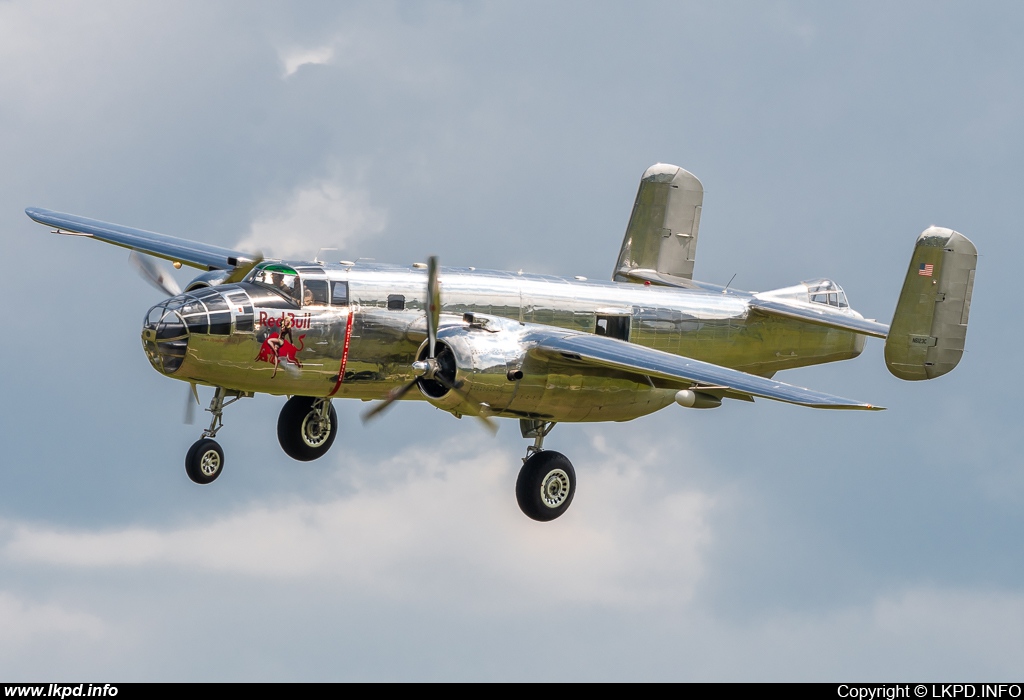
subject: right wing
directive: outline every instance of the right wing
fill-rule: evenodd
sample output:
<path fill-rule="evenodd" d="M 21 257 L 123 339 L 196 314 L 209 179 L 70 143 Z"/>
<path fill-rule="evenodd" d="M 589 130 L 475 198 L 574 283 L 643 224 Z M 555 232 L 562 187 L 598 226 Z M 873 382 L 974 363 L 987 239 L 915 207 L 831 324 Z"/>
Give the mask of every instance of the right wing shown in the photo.
<path fill-rule="evenodd" d="M 260 256 L 134 228 L 40 208 L 30 207 L 25 210 L 27 215 L 38 223 L 53 227 L 56 233 L 67 233 L 94 238 L 116 245 L 201 269 L 210 270 L 228 270 L 249 268 Z"/>
<path fill-rule="evenodd" d="M 547 358 L 573 362 L 677 382 L 707 393 L 721 392 L 769 399 L 821 409 L 885 410 L 884 408 L 788 384 L 717 365 L 672 354 L 605 336 L 578 333 L 550 327 L 530 332 L 525 339 L 533 345 L 533 351 Z"/>

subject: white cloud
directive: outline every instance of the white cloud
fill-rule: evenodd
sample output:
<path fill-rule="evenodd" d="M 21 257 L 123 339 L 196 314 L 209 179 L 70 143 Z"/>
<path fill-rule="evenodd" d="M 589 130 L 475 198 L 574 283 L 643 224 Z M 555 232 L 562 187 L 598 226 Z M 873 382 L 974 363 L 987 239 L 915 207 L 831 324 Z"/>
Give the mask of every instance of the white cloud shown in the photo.
<path fill-rule="evenodd" d="M 1012 675 L 1024 653 L 1024 598 L 1013 593 L 912 586 L 896 592 L 881 592 L 863 604 L 818 612 L 794 611 L 758 617 L 746 623 L 728 624 L 697 612 L 694 622 L 698 645 L 692 637 L 684 643 L 693 648 L 696 679 L 857 681 L 905 680 L 909 677 L 926 677 L 940 682 L 968 677 L 991 678 Z"/>
<path fill-rule="evenodd" d="M 260 504 L 212 522 L 163 530 L 141 526 L 106 532 L 65 531 L 30 525 L 16 526 L 3 552 L 11 561 L 82 569 L 136 568 L 181 569 L 279 580 L 319 578 L 338 589 L 364 596 L 438 601 L 450 598 L 452 578 L 465 583 L 457 594 L 465 605 L 505 608 L 512 599 L 527 607 L 599 603 L 630 608 L 677 604 L 688 599 L 703 571 L 701 552 L 710 535 L 705 520 L 714 500 L 699 492 L 665 491 L 639 467 L 619 468 L 615 459 L 587 470 L 583 495 L 560 521 L 540 525 L 524 518 L 511 495 L 519 459 L 506 452 L 450 442 L 425 457 L 421 449 L 409 450 L 373 469 L 407 476 L 385 486 L 362 486 L 356 493 L 319 502 L 298 501 L 279 505 Z"/>
<path fill-rule="evenodd" d="M 254 221 L 247 236 L 236 245 L 241 250 L 260 251 L 269 256 L 284 258 L 312 258 L 319 248 L 328 246 L 341 248 L 359 238 L 381 232 L 386 225 L 387 217 L 384 211 L 370 204 L 368 194 L 363 190 L 347 188 L 332 180 L 322 179 L 296 188 L 278 211 L 263 216 Z"/>
<path fill-rule="evenodd" d="M 0 591 L 0 621 L 3 631 L 0 635 L 0 650 L 5 656 L 29 644 L 46 641 L 55 637 L 60 638 L 73 637 L 93 641 L 103 638 L 107 632 L 107 627 L 101 619 L 91 614 L 70 610 L 58 605 L 27 602 L 8 592 Z"/>
<path fill-rule="evenodd" d="M 296 48 L 279 51 L 279 57 L 284 67 L 284 78 L 292 76 L 304 65 L 322 65 L 330 63 L 334 56 L 334 46 L 327 45 L 316 48 Z"/>

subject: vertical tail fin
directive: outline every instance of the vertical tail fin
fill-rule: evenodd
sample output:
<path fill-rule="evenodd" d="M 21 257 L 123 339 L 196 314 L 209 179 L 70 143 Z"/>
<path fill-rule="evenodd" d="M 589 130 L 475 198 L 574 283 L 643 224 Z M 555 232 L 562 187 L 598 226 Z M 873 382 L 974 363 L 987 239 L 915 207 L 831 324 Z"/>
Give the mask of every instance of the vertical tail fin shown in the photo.
<path fill-rule="evenodd" d="M 933 226 L 924 231 L 918 238 L 885 345 L 885 358 L 888 369 L 896 377 L 907 380 L 931 379 L 947 373 L 956 367 L 963 353 L 977 261 L 977 249 L 971 241 L 957 231 Z"/>
<path fill-rule="evenodd" d="M 639 281 L 628 276 L 632 270 L 645 270 L 688 280 L 692 279 L 703 194 L 702 184 L 694 175 L 674 165 L 657 164 L 647 169 L 642 177 L 633 209 L 613 276 L 616 281 Z"/>

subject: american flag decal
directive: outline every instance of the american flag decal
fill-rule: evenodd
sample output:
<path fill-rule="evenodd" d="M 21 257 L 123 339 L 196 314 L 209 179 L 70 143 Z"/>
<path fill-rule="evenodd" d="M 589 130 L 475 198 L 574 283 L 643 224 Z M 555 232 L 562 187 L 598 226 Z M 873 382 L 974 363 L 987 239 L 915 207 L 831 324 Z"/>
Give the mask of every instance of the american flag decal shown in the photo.
<path fill-rule="evenodd" d="M 933 264 L 921 263 L 919 269 L 918 274 L 921 276 L 925 276 L 929 277 L 933 276 L 933 271 L 934 267 Z"/>

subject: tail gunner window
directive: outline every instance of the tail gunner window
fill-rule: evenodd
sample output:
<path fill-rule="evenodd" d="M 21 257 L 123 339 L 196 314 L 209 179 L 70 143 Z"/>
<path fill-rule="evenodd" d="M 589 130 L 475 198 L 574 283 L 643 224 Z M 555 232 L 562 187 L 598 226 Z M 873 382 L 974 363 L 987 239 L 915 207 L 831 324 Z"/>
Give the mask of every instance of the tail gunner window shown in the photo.
<path fill-rule="evenodd" d="M 825 279 L 804 282 L 808 290 L 808 302 L 832 306 L 843 309 L 848 307 L 848 303 L 846 295 L 840 286 L 831 280 Z"/>

